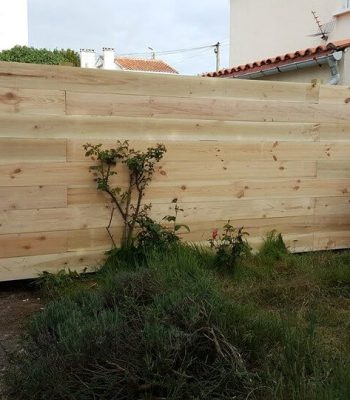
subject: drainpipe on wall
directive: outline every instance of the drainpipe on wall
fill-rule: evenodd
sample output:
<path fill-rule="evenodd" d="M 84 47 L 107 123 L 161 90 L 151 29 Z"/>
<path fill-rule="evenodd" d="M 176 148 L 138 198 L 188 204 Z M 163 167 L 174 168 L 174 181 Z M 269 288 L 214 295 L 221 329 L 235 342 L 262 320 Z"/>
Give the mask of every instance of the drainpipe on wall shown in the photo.
<path fill-rule="evenodd" d="M 339 84 L 341 78 L 340 76 L 340 72 L 338 66 L 338 61 L 340 61 L 341 60 L 343 56 L 343 52 L 339 51 L 331 54 L 331 55 L 328 59 L 328 64 L 330 68 L 331 74 L 331 78 L 329 82 L 327 82 L 331 85 L 335 85 Z"/>
<path fill-rule="evenodd" d="M 238 76 L 236 79 L 254 79 L 272 75 L 280 73 L 301 70 L 307 68 L 328 64 L 330 68 L 331 72 L 331 78 L 328 83 L 332 85 L 337 85 L 340 81 L 341 78 L 338 66 L 338 62 L 342 59 L 343 55 L 343 51 L 338 51 L 329 55 L 320 57 L 305 61 L 297 62 L 278 67 L 271 68 L 266 70 L 250 73 Z"/>

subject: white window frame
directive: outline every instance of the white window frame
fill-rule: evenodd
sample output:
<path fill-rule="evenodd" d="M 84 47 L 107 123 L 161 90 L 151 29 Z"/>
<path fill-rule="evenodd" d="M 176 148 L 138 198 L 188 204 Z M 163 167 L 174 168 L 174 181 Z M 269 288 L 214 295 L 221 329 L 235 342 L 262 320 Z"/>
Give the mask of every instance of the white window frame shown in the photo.
<path fill-rule="evenodd" d="M 343 14 L 346 14 L 350 12 L 350 0 L 342 0 L 342 4 L 341 9 L 338 9 L 334 14 L 335 17 L 340 16 Z"/>

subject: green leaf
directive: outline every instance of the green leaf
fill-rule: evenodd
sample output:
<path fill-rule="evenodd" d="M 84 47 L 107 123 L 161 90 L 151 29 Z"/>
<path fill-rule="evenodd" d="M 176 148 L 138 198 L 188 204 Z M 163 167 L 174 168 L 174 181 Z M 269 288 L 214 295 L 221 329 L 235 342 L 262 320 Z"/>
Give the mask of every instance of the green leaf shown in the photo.
<path fill-rule="evenodd" d="M 176 221 L 176 217 L 174 216 L 166 216 L 162 219 L 165 220 L 169 222 L 174 222 Z"/>
<path fill-rule="evenodd" d="M 174 228 L 176 232 L 182 228 L 185 228 L 183 229 L 187 230 L 187 232 L 190 232 L 190 229 L 188 225 L 182 224 L 178 224 L 174 226 L 176 227 Z"/>

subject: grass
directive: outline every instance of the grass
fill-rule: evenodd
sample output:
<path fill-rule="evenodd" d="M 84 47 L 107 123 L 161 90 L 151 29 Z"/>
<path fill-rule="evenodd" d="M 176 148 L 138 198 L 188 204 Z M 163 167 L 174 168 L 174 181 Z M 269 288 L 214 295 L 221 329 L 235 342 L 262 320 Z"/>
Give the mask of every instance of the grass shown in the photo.
<path fill-rule="evenodd" d="M 64 278 L 61 273 L 58 280 L 59 292 L 55 290 L 55 276 L 45 276 L 45 283 L 53 297 L 44 310 L 30 321 L 23 343 L 23 350 L 14 356 L 6 372 L 5 381 L 10 399 L 179 399 L 223 399 L 344 400 L 350 397 L 350 252 L 295 255 L 289 253 L 278 235 L 272 234 L 266 240 L 258 255 L 244 255 L 231 273 L 216 271 L 213 255 L 205 250 L 186 246 L 175 246 L 168 253 L 148 255 L 146 266 L 120 260 L 111 260 L 97 275 L 78 284 L 75 276 Z"/>

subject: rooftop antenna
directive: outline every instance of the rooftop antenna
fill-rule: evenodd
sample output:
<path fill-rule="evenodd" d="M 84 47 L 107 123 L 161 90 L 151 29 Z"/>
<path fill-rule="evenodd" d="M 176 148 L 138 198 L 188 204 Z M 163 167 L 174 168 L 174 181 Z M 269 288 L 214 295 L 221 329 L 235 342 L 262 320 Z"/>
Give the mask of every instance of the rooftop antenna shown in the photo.
<path fill-rule="evenodd" d="M 156 59 L 156 54 L 153 48 L 152 47 L 148 47 L 148 49 L 152 51 L 152 58 L 153 60 Z"/>
<path fill-rule="evenodd" d="M 315 11 L 311 11 L 319 30 L 319 32 L 309 35 L 311 37 L 315 37 L 319 36 L 322 40 L 327 42 L 329 37 L 329 34 L 333 31 L 335 24 L 335 19 L 325 24 L 321 24 L 321 22 Z"/>

